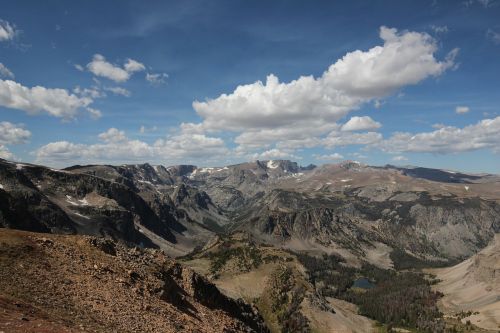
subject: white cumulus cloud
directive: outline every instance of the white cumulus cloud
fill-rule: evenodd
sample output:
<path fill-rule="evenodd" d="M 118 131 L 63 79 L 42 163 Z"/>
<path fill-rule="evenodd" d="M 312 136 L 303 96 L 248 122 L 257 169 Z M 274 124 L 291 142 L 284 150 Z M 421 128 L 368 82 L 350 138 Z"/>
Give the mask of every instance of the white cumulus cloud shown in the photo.
<path fill-rule="evenodd" d="M 115 128 L 111 128 L 99 135 L 100 142 L 93 144 L 82 144 L 65 141 L 51 142 L 41 147 L 34 152 L 37 162 L 57 166 L 65 166 L 77 163 L 125 163 L 150 161 L 165 164 L 184 163 L 188 160 L 196 160 L 205 162 L 226 155 L 228 151 L 223 140 L 219 138 L 209 137 L 203 134 L 195 134 L 180 132 L 158 140 L 152 144 L 142 141 L 128 138 L 124 132 Z"/>
<path fill-rule="evenodd" d="M 381 27 L 380 35 L 384 45 L 374 47 L 366 51 L 356 51 L 348 53 L 327 69 L 321 77 L 303 76 L 288 83 L 280 82 L 276 75 L 270 74 L 264 83 L 260 81 L 250 84 L 238 86 L 233 92 L 203 102 L 195 101 L 192 106 L 204 120 L 205 129 L 241 131 L 259 128 L 276 128 L 299 124 L 308 128 L 311 120 L 329 122 L 337 121 L 351 111 L 357 109 L 362 104 L 371 100 L 383 98 L 408 85 L 416 84 L 431 76 L 437 76 L 454 66 L 454 60 L 457 50 L 451 51 L 445 60 L 439 61 L 433 56 L 437 49 L 437 42 L 429 34 L 414 32 L 399 32 L 395 29 Z"/>
<path fill-rule="evenodd" d="M 475 124 L 466 126 L 462 128 L 451 126 L 446 126 L 434 131 L 414 134 L 408 133 L 395 133 L 388 139 L 379 142 L 374 145 L 385 151 L 392 152 L 424 152 L 445 154 L 450 153 L 454 153 L 484 149 L 491 149 L 495 152 L 500 152 L 499 148 L 500 138 L 500 116 L 492 119 L 484 119 Z"/>
<path fill-rule="evenodd" d="M 52 88 L 46 88 L 42 86 L 37 86 L 30 88 L 11 80 L 0 80 L 0 106 L 21 110 L 31 114 L 37 114 L 43 112 L 53 116 L 69 119 L 75 118 L 79 110 L 88 106 L 93 102 L 92 97 L 83 96 L 79 96 L 69 93 L 66 89 Z"/>
<path fill-rule="evenodd" d="M 374 121 L 373 119 L 368 116 L 361 116 L 363 117 L 353 116 L 349 121 L 344 124 L 341 128 L 342 131 L 352 131 L 371 130 L 380 128 L 382 125 L 378 122 Z"/>
<path fill-rule="evenodd" d="M 141 63 L 135 60 L 131 59 L 127 59 L 127 61 L 123 67 L 113 64 L 107 61 L 104 56 L 99 54 L 95 54 L 91 62 L 87 64 L 87 69 L 92 73 L 97 76 L 103 77 L 112 80 L 116 82 L 123 82 L 127 81 L 134 72 L 142 71 L 145 70 L 145 66 Z"/>
<path fill-rule="evenodd" d="M 184 159 L 220 158 L 228 153 L 225 143 L 221 138 L 207 136 L 204 134 L 200 134 L 182 133 L 181 133 L 167 137 L 166 139 L 160 139 L 155 142 L 153 146 L 157 155 L 161 157 L 167 158 L 172 160 L 181 161 Z"/>
<path fill-rule="evenodd" d="M 17 158 L 9 149 L 6 145 L 11 145 L 24 144 L 29 140 L 31 136 L 31 132 L 23 127 L 22 125 L 16 124 L 11 123 L 3 120 L 0 124 L 0 158 L 12 160 L 16 160 Z"/>
<path fill-rule="evenodd" d="M 31 136 L 31 132 L 23 127 L 23 126 L 10 123 L 11 122 L 2 121 L 0 124 L 0 145 L 9 145 L 26 143 Z"/>
<path fill-rule="evenodd" d="M 273 148 L 260 153 L 256 153 L 252 155 L 250 159 L 253 160 L 263 160 L 282 159 L 300 159 L 300 157 L 298 156 L 293 155 L 290 151 L 281 150 L 276 148 Z"/>
<path fill-rule="evenodd" d="M 310 120 L 309 122 L 310 126 L 305 127 L 300 124 L 294 124 L 288 127 L 254 129 L 250 129 L 245 131 L 236 137 L 234 141 L 241 146 L 252 147 L 266 147 L 271 145 L 275 142 L 278 142 L 281 147 L 307 147 L 313 145 L 317 145 L 320 140 L 314 137 L 325 134 L 333 130 L 337 130 L 340 126 L 335 123 L 326 123 L 319 121 Z"/>
<path fill-rule="evenodd" d="M 107 142 L 123 142 L 127 140 L 126 136 L 124 131 L 121 131 L 115 128 L 111 128 L 104 132 L 102 133 L 98 136 L 102 141 Z"/>
<path fill-rule="evenodd" d="M 0 158 L 10 160 L 15 159 L 15 156 L 10 152 L 8 148 L 1 144 L 0 145 Z"/>
<path fill-rule="evenodd" d="M 76 144 L 66 141 L 58 141 L 49 143 L 43 146 L 36 151 L 36 157 L 38 162 L 57 162 L 64 161 L 68 162 L 73 160 L 75 162 L 79 160 L 83 155 L 87 153 L 86 146 L 82 144 Z"/>
<path fill-rule="evenodd" d="M 145 65 L 135 60 L 129 58 L 127 61 L 124 65 L 124 69 L 128 72 L 130 73 L 137 72 L 145 70 Z"/>
<path fill-rule="evenodd" d="M 361 133 L 349 132 L 344 132 L 332 131 L 326 138 L 321 141 L 323 145 L 329 148 L 341 146 L 356 145 L 372 145 L 376 144 L 382 140 L 383 138 L 382 134 L 375 132 L 365 132 Z"/>
<path fill-rule="evenodd" d="M 433 37 L 426 33 L 402 31 L 381 26 L 379 35 L 384 43 L 364 51 L 358 50 L 348 53 L 334 63 L 319 77 L 302 76 L 290 82 L 281 82 L 275 74 L 269 74 L 264 82 L 259 81 L 249 84 L 237 86 L 232 92 L 204 101 L 193 101 L 193 108 L 203 120 L 199 125 L 200 132 L 227 131 L 237 133 L 234 141 L 238 145 L 238 153 L 249 153 L 253 150 L 270 149 L 289 150 L 319 146 L 333 147 L 353 144 L 364 145 L 371 144 L 382 140 L 382 135 L 375 132 L 351 133 L 351 131 L 371 131 L 382 126 L 369 117 L 352 117 L 343 127 L 337 124 L 339 120 L 369 102 L 381 105 L 381 100 L 407 86 L 416 84 L 430 77 L 436 77 L 456 66 L 454 59 L 459 49 L 452 50 L 444 59 L 438 59 L 434 56 L 438 49 L 438 43 Z"/>

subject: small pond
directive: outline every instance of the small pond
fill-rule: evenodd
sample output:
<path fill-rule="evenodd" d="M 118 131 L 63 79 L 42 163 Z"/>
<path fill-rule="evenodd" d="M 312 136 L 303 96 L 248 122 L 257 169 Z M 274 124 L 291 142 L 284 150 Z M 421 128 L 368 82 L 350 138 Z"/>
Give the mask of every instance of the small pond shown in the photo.
<path fill-rule="evenodd" d="M 369 289 L 374 288 L 375 286 L 375 284 L 371 282 L 370 281 L 370 280 L 364 277 L 360 278 L 358 278 L 358 279 L 354 281 L 353 286 L 354 288 Z"/>

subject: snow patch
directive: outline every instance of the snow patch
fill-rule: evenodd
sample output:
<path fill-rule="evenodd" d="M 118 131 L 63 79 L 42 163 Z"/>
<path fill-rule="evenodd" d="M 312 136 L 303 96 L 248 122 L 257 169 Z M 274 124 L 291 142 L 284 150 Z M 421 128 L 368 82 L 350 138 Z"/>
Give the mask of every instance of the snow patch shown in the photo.
<path fill-rule="evenodd" d="M 293 173 L 289 175 L 294 178 L 298 178 L 304 175 L 303 173 Z"/>
<path fill-rule="evenodd" d="M 347 179 L 342 179 L 339 181 L 344 182 L 348 182 L 353 180 L 349 178 Z"/>
<path fill-rule="evenodd" d="M 195 175 L 199 174 L 200 173 L 211 174 L 215 172 L 218 172 L 229 169 L 227 167 L 221 168 L 207 167 L 203 167 L 201 168 L 196 168 L 188 177 L 189 179 L 193 179 Z"/>
<path fill-rule="evenodd" d="M 81 199 L 77 200 L 79 201 L 81 205 L 86 206 L 90 205 L 89 204 L 86 198 Z"/>
<path fill-rule="evenodd" d="M 469 190 L 469 186 L 464 186 L 465 190 L 468 191 Z"/>
<path fill-rule="evenodd" d="M 51 171 L 63 173 L 71 173 L 68 171 L 58 169 L 50 168 Z"/>
<path fill-rule="evenodd" d="M 0 185 L 0 189 L 4 189 L 4 187 L 1 183 Z"/>
<path fill-rule="evenodd" d="M 90 219 L 90 217 L 83 215 L 77 212 L 73 212 L 74 214 L 81 217 L 86 219 Z"/>
<path fill-rule="evenodd" d="M 88 206 L 89 204 L 86 198 L 81 199 L 77 199 L 76 202 L 70 195 L 66 195 L 66 201 L 70 204 L 74 206 Z"/>
<path fill-rule="evenodd" d="M 267 163 L 267 168 L 271 169 L 275 169 L 279 167 L 279 164 L 272 160 L 269 160 Z"/>
<path fill-rule="evenodd" d="M 16 163 L 16 168 L 17 170 L 21 170 L 27 165 L 18 163 L 17 165 Z"/>
<path fill-rule="evenodd" d="M 68 195 L 66 195 L 66 202 L 67 202 L 72 205 L 76 206 L 80 206 L 79 205 L 77 202 L 73 201 L 73 200 L 72 196 Z"/>

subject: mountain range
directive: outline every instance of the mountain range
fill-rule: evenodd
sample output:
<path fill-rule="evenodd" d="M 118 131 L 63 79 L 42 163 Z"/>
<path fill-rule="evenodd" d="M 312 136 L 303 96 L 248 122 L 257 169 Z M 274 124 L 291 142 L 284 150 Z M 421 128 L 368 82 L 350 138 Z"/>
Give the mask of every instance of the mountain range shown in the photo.
<path fill-rule="evenodd" d="M 321 331 L 335 324 L 347 331 L 367 331 L 377 322 L 384 325 L 384 320 L 363 309 L 361 296 L 351 294 L 357 278 L 366 277 L 372 282 L 377 281 L 374 270 L 380 270 L 378 280 L 390 279 L 385 274 L 456 265 L 474 256 L 493 242 L 500 229 L 500 175 L 473 174 L 419 167 L 371 166 L 354 161 L 346 161 L 336 164 L 301 166 L 289 160 L 258 161 L 219 167 L 199 167 L 191 165 L 166 166 L 145 164 L 127 165 L 77 165 L 63 169 L 0 160 L 0 226 L 23 231 L 97 239 L 107 239 L 121 248 L 153 249 L 191 268 L 201 276 L 205 275 L 228 297 L 242 298 L 256 307 L 255 311 L 263 316 L 265 324 L 248 325 L 240 314 L 228 313 L 242 323 L 239 329 L 282 331 Z M 347 266 L 353 275 L 346 288 L 324 289 L 320 278 L 313 279 L 314 262 L 312 258 L 325 258 L 340 275 Z M 279 306 L 263 296 L 272 280 L 284 289 L 287 318 L 296 318 L 293 323 L 280 319 Z M 450 322 L 435 325 L 406 319 L 393 324 L 430 331 L 450 328 Z M 296 284 L 284 288 L 282 276 Z M 480 319 L 472 324 L 480 331 Z M 293 304 L 294 297 L 300 300 L 299 304 Z M 360 310 L 352 310 L 353 302 Z M 261 287 L 252 286 L 261 280 Z M 467 320 L 458 318 L 459 325 Z M 15 297 L 15 291 L 5 297 Z M 52 243 L 60 240 L 48 238 Z"/>

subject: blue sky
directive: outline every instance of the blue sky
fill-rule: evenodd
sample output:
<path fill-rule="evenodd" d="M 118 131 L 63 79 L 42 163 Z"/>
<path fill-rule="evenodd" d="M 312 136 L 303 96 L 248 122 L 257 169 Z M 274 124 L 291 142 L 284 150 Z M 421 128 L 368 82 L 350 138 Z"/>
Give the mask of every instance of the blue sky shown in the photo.
<path fill-rule="evenodd" d="M 61 167 L 73 164 L 96 163 L 133 163 L 218 165 L 258 159 L 291 159 L 303 164 L 336 162 L 343 159 L 352 159 L 371 164 L 405 164 L 480 172 L 500 173 L 500 0 L 438 1 L 177 1 L 21 1 L 0 1 L 0 157 Z"/>

